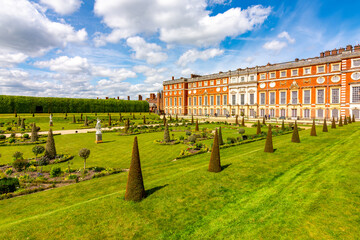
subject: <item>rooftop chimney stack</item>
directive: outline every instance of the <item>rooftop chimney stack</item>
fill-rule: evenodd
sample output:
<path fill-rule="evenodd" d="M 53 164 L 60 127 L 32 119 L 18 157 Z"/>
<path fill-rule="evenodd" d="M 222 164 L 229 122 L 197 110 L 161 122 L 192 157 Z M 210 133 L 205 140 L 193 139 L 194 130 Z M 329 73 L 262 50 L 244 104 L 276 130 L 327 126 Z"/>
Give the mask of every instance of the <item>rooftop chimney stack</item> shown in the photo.
<path fill-rule="evenodd" d="M 127 96 L 127 100 L 130 100 L 130 96 Z"/>
<path fill-rule="evenodd" d="M 175 79 L 173 75 L 172 78 L 173 81 Z"/>
<path fill-rule="evenodd" d="M 347 51 L 352 51 L 352 45 L 347 45 L 346 50 Z"/>
<path fill-rule="evenodd" d="M 325 57 L 328 56 L 330 56 L 330 51 L 328 50 L 326 51 L 325 52 Z"/>
<path fill-rule="evenodd" d="M 109 98 L 110 97 L 106 97 L 107 101 Z"/>
<path fill-rule="evenodd" d="M 360 45 L 359 44 L 355 46 L 354 45 L 354 50 L 355 52 L 359 52 L 360 50 Z"/>
<path fill-rule="evenodd" d="M 338 50 L 337 49 L 333 49 L 335 50 L 332 50 L 331 55 L 337 55 L 338 54 Z"/>
<path fill-rule="evenodd" d="M 117 96 L 117 100 L 119 100 L 119 96 Z"/>
<path fill-rule="evenodd" d="M 138 98 L 139 101 L 142 101 L 142 95 L 139 95 Z"/>
<path fill-rule="evenodd" d="M 338 53 L 338 54 L 342 54 L 345 50 L 345 48 L 339 48 Z"/>
<path fill-rule="evenodd" d="M 320 55 L 321 58 L 325 57 L 324 56 L 324 52 L 321 52 Z"/>

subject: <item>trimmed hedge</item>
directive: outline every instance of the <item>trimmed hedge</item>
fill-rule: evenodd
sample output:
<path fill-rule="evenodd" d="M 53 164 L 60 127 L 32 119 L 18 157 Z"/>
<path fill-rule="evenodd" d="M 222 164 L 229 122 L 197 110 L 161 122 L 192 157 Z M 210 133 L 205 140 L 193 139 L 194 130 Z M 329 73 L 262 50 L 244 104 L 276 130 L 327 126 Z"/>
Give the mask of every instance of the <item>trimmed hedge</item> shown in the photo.
<path fill-rule="evenodd" d="M 74 113 L 89 112 L 145 112 L 149 112 L 149 103 L 145 101 L 124 100 L 110 99 L 90 99 L 64 98 L 42 97 L 13 96 L 0 95 L 0 113 L 14 113 L 16 109 L 16 113 L 35 113 L 38 107 L 40 107 L 44 113 L 52 112 L 53 113 L 64 113 L 68 112 Z"/>

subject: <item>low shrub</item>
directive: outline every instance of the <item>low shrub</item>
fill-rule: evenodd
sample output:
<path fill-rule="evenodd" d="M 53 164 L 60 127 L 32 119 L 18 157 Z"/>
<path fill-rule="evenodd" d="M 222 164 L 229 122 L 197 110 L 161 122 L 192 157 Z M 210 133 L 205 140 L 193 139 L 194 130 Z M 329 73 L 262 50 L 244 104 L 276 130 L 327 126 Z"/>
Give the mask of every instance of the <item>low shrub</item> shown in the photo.
<path fill-rule="evenodd" d="M 15 133 L 11 133 L 10 136 L 11 138 L 15 138 L 16 136 L 16 134 Z"/>
<path fill-rule="evenodd" d="M 93 167 L 93 170 L 96 172 L 100 172 L 106 169 L 103 167 L 99 167 L 95 166 L 97 167 Z"/>
<path fill-rule="evenodd" d="M 179 138 L 179 140 L 184 140 L 184 136 L 181 135 Z"/>
<path fill-rule="evenodd" d="M 28 161 L 25 159 L 15 159 L 12 164 L 12 165 L 16 170 L 20 172 L 24 170 L 28 165 Z"/>
<path fill-rule="evenodd" d="M 17 178 L 13 178 L 7 177 L 9 178 L 4 178 L 0 179 L 0 194 L 8 193 L 16 191 L 16 189 L 20 187 L 19 180 Z"/>
<path fill-rule="evenodd" d="M 16 138 L 10 137 L 8 140 L 9 143 L 15 143 L 16 140 L 14 139 Z"/>
<path fill-rule="evenodd" d="M 236 139 L 233 137 L 228 137 L 227 140 L 228 145 L 229 144 L 234 143 L 236 143 Z"/>
<path fill-rule="evenodd" d="M 36 172 L 37 170 L 37 168 L 35 166 L 31 165 L 26 169 L 26 170 L 30 172 Z"/>
<path fill-rule="evenodd" d="M 196 135 L 192 135 L 188 137 L 188 140 L 193 143 L 195 143 L 197 138 L 197 136 Z"/>
<path fill-rule="evenodd" d="M 76 179 L 74 180 L 78 179 L 78 176 L 75 174 L 70 174 L 68 177 L 68 179 Z"/>
<path fill-rule="evenodd" d="M 23 138 L 28 139 L 29 139 L 29 133 L 28 135 L 27 133 L 23 135 Z"/>
<path fill-rule="evenodd" d="M 9 168 L 5 170 L 5 174 L 7 175 L 11 175 L 13 173 L 13 169 L 11 168 Z"/>
<path fill-rule="evenodd" d="M 50 159 L 46 156 L 43 156 L 38 159 L 37 160 L 37 165 L 40 166 L 44 166 L 49 164 L 50 163 Z"/>
<path fill-rule="evenodd" d="M 186 129 L 185 133 L 188 137 L 189 136 L 191 135 L 191 131 L 187 130 Z"/>
<path fill-rule="evenodd" d="M 5 140 L 6 138 L 6 136 L 4 135 L 0 135 L 0 140 Z"/>
<path fill-rule="evenodd" d="M 62 172 L 60 167 L 55 167 L 51 169 L 50 173 L 50 177 L 56 177 L 60 176 Z"/>

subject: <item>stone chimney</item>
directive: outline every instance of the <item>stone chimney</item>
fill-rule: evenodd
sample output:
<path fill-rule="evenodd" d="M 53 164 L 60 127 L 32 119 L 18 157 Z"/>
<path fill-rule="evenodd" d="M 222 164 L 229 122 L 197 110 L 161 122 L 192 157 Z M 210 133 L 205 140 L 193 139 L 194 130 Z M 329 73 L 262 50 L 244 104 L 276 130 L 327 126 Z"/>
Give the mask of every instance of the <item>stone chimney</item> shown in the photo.
<path fill-rule="evenodd" d="M 352 51 L 352 45 L 347 45 L 346 50 L 347 51 Z"/>
<path fill-rule="evenodd" d="M 335 49 L 331 51 L 331 55 L 337 55 L 338 54 L 338 50 L 336 49 Z"/>
<path fill-rule="evenodd" d="M 360 50 L 360 45 L 359 44 L 355 46 L 354 45 L 354 50 L 355 52 L 359 52 Z"/>
<path fill-rule="evenodd" d="M 127 100 L 130 100 L 130 96 L 127 96 Z"/>
<path fill-rule="evenodd" d="M 138 98 L 139 101 L 142 101 L 142 95 L 139 95 Z"/>
<path fill-rule="evenodd" d="M 323 58 L 325 54 L 323 53 L 325 52 L 321 52 L 320 55 L 321 58 Z"/>
<path fill-rule="evenodd" d="M 325 52 L 325 57 L 328 56 L 330 56 L 330 51 L 328 50 L 326 51 Z"/>

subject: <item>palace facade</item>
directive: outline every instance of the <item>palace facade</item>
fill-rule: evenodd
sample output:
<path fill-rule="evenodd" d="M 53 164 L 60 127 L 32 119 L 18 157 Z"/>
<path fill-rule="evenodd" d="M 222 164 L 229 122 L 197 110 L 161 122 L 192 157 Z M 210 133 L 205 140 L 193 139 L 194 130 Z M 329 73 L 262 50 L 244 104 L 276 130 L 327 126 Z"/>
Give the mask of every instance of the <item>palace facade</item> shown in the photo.
<path fill-rule="evenodd" d="M 353 115 L 359 120 L 360 100 L 360 45 L 353 47 L 349 44 L 347 47 L 321 53 L 319 57 L 304 59 L 295 59 L 295 61 L 248 68 L 202 76 L 192 74 L 190 78 L 181 78 L 164 81 L 163 88 L 164 109 L 166 114 L 224 116 L 229 115 L 241 115 L 249 118 L 262 117 L 266 115 L 274 118 L 297 119 L 328 118 Z"/>

